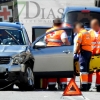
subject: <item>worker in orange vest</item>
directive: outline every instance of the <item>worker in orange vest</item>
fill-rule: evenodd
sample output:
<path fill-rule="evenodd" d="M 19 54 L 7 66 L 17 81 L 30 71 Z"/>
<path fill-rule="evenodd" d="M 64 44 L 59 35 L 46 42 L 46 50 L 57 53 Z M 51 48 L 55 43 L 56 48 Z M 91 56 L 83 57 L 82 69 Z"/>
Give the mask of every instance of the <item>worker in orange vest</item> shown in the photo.
<path fill-rule="evenodd" d="M 100 24 L 98 20 L 97 19 L 93 19 L 92 21 L 91 19 L 91 28 L 92 28 L 89 32 L 92 38 L 92 55 L 100 55 Z M 100 92 L 100 72 L 96 72 L 96 84 L 97 92 Z M 91 81 L 90 81 L 92 84 L 92 73 L 89 78 L 90 78 Z"/>
<path fill-rule="evenodd" d="M 81 85 L 80 89 L 83 91 L 89 91 L 91 85 L 88 83 L 89 79 L 89 65 L 92 53 L 91 50 L 92 50 L 91 45 L 91 37 L 87 30 L 85 28 L 84 30 L 84 25 L 81 23 L 77 23 L 75 27 L 76 30 L 78 34 L 77 38 L 76 42 L 77 41 L 76 47 L 74 52 L 74 56 L 77 56 L 75 55 L 79 54 L 79 58 L 80 68 L 80 73 Z"/>
<path fill-rule="evenodd" d="M 60 46 L 64 44 L 65 45 L 70 45 L 70 43 L 69 43 L 67 35 L 65 31 L 64 30 L 61 30 L 52 32 L 51 33 L 46 35 L 45 38 L 45 39 L 47 46 Z M 62 20 L 59 18 L 57 18 L 54 20 L 53 21 L 54 26 L 50 29 L 46 31 L 46 33 L 56 29 L 58 29 L 62 27 Z M 48 86 L 49 90 L 53 90 L 57 88 L 54 87 L 56 86 L 57 78 L 49 78 L 48 81 Z M 67 83 L 67 78 L 60 78 L 59 81 L 60 85 L 59 85 L 61 89 L 64 89 L 66 87 Z M 66 66 L 67 68 L 67 65 Z"/>

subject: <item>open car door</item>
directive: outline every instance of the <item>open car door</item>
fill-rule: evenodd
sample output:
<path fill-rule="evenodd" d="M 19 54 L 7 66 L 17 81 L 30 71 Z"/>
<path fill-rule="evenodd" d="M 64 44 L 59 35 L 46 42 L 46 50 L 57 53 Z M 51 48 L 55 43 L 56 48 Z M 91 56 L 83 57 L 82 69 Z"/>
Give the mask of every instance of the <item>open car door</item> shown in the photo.
<path fill-rule="evenodd" d="M 74 75 L 73 57 L 73 32 L 71 28 L 63 28 L 63 30 L 65 30 L 68 36 L 68 40 L 70 41 L 71 45 L 63 45 L 58 47 L 56 46 L 51 47 L 47 47 L 44 41 L 44 38 L 46 34 L 43 35 L 37 38 L 33 43 L 33 49 L 34 47 L 32 54 L 33 52 L 34 59 L 35 57 L 34 70 L 33 68 L 34 75 L 41 77 L 45 77 L 43 78 L 50 77 L 73 77 Z M 55 32 L 58 31 L 60 30 L 55 30 Z M 48 33 L 48 34 L 52 34 L 50 33 L 52 32 Z M 43 34 L 42 32 L 41 34 Z"/>

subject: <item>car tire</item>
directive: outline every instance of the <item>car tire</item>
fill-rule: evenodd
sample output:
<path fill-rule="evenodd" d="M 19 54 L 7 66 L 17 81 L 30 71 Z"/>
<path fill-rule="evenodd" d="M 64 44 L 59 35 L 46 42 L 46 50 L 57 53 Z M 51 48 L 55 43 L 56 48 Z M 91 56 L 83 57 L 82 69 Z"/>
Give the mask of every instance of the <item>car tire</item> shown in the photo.
<path fill-rule="evenodd" d="M 28 65 L 30 64 L 26 64 L 25 72 L 23 77 L 22 80 L 24 80 L 20 82 L 19 86 L 18 86 L 20 90 L 30 91 L 34 89 L 34 77 L 32 68 Z"/>

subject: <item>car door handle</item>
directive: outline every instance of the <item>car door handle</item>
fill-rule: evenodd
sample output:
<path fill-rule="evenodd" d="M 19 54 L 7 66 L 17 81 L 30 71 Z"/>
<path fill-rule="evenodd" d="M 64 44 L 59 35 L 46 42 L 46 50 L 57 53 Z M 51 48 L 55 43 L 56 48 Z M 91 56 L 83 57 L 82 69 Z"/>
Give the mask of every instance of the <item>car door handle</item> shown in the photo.
<path fill-rule="evenodd" d="M 63 53 L 69 54 L 70 52 L 70 50 L 64 50 Z"/>

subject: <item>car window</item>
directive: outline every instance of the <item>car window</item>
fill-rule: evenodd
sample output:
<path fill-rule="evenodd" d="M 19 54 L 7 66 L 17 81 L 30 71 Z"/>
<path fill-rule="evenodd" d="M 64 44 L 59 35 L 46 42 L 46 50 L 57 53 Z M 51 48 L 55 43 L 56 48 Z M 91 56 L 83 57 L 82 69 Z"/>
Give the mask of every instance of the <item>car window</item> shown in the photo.
<path fill-rule="evenodd" d="M 63 46 L 64 44 L 62 41 L 62 39 L 67 38 L 63 36 L 67 36 L 65 35 L 62 36 L 63 33 L 67 34 L 68 42 L 69 40 L 71 46 L 73 43 L 73 38 L 72 33 L 73 35 L 72 30 L 73 29 L 63 29 L 61 30 L 54 31 L 44 35 L 44 36 L 40 38 L 38 42 L 44 42 L 48 48 L 48 45 L 50 47 L 59 46 Z M 62 35 L 59 35 L 60 34 Z"/>
<path fill-rule="evenodd" d="M 44 28 L 37 28 L 33 27 L 32 30 L 32 42 L 34 42 L 37 38 L 45 33 L 49 28 L 50 27 Z"/>
<path fill-rule="evenodd" d="M 25 43 L 25 42 L 24 39 L 25 41 L 24 35 L 22 29 L 11 28 L 7 27 L 9 28 L 2 27 L 1 29 L 0 27 L 0 45 L 24 45 Z"/>
<path fill-rule="evenodd" d="M 86 25 L 90 25 L 89 24 L 91 20 L 91 19 L 95 18 L 99 20 L 100 22 L 100 13 L 98 12 L 92 12 L 92 11 L 85 13 L 87 12 L 76 11 L 72 11 L 70 12 L 69 12 L 65 15 L 64 20 L 66 22 L 73 25 L 75 23 L 78 21 L 79 21 L 86 24 Z"/>

